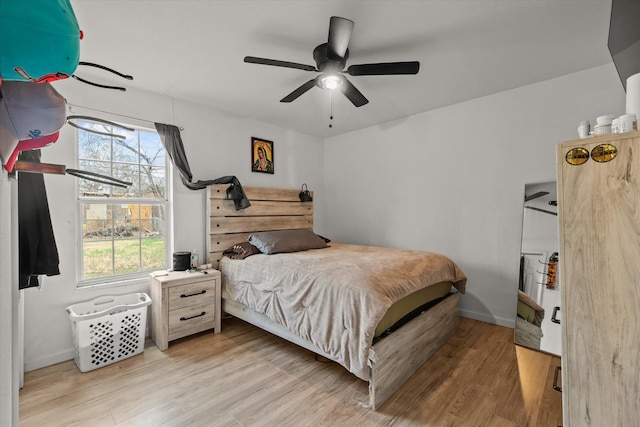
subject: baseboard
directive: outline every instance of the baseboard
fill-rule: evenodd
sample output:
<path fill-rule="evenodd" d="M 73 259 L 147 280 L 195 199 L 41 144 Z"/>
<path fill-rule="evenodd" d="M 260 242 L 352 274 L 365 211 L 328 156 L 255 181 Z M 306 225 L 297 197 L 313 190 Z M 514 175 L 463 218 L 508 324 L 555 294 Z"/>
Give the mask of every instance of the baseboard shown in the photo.
<path fill-rule="evenodd" d="M 459 312 L 462 317 L 464 317 L 489 323 L 510 328 L 515 328 L 515 319 L 509 319 L 500 317 L 496 317 L 486 313 L 481 313 L 473 311 L 461 309 L 460 308 Z"/>
<path fill-rule="evenodd" d="M 27 372 L 31 371 L 52 365 L 74 359 L 74 349 L 70 349 L 68 350 L 62 351 L 55 354 L 51 354 L 46 357 L 24 362 L 24 371 Z"/>
<path fill-rule="evenodd" d="M 72 347 L 72 349 L 62 351 L 52 355 L 49 355 L 46 357 L 24 362 L 24 372 L 27 372 L 42 368 L 59 363 L 74 359 L 75 355 L 75 351 Z M 149 337 L 149 322 L 145 326 L 145 339 Z"/>

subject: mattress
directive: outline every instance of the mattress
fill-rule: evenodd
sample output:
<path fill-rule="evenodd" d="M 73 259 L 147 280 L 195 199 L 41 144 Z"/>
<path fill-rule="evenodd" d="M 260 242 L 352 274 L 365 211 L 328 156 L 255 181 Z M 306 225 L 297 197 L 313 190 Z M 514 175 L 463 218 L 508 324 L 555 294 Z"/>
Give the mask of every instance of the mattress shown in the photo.
<path fill-rule="evenodd" d="M 218 265 L 222 275 L 222 298 L 239 302 L 279 324 L 302 339 L 313 344 L 361 379 L 368 379 L 367 359 L 377 327 L 391 306 L 408 296 L 424 288 L 448 282 L 460 292 L 465 293 L 466 277 L 455 263 L 444 255 L 428 252 L 330 243 L 332 247 L 291 253 L 268 255 L 259 254 L 240 260 L 223 257 Z"/>
<path fill-rule="evenodd" d="M 417 291 L 403 298 L 391 305 L 378 324 L 375 331 L 374 336 L 379 337 L 386 332 L 391 330 L 395 327 L 402 321 L 410 320 L 406 318 L 409 317 L 421 308 L 426 308 L 428 304 L 444 297 L 451 291 L 452 283 L 448 281 L 437 283 Z"/>

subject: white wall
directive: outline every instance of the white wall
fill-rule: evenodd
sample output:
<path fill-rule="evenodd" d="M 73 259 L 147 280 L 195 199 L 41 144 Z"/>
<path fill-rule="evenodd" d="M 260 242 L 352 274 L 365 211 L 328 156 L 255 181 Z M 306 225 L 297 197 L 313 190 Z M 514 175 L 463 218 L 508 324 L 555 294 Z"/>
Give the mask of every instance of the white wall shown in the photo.
<path fill-rule="evenodd" d="M 251 120 L 145 92 L 131 90 L 123 92 L 94 88 L 71 79 L 53 84 L 71 104 L 150 121 L 169 123 L 184 127 L 182 136 L 194 179 L 212 179 L 228 175 L 236 175 L 244 186 L 260 186 L 298 189 L 305 181 L 311 190 L 316 190 L 316 206 L 321 208 L 324 198 L 321 190 L 323 171 L 322 140 L 263 123 Z M 64 307 L 110 293 L 148 292 L 146 279 L 130 287 L 76 289 L 77 237 L 75 231 L 77 223 L 75 177 L 46 175 L 45 179 L 54 230 L 60 258 L 60 276 L 44 277 L 41 289 L 25 289 L 25 369 L 30 370 L 73 358 L 72 330 Z M 185 188 L 175 174 L 173 179 L 174 197 L 174 250 L 182 251 L 197 248 L 202 255 L 205 250 L 205 190 L 193 191 Z M 274 141 L 275 174 L 271 175 L 250 172 L 250 141 L 251 135 Z M 65 126 L 58 142 L 43 150 L 43 162 L 64 164 L 74 168 L 74 150 L 73 127 Z M 322 213 L 314 217 L 316 232 L 326 233 Z M 141 122 L 120 118 L 131 123 L 154 127 L 151 123 Z M 94 116 L 113 119 L 105 114 L 93 111 Z M 87 113 L 86 110 L 75 109 L 77 113 Z"/>
<path fill-rule="evenodd" d="M 554 252 L 559 252 L 559 246 L 558 219 L 556 216 L 529 209 L 524 209 L 523 214 L 522 239 L 521 252 L 534 252 L 547 251 L 549 256 Z M 553 212 L 557 212 L 557 208 L 547 204 L 549 200 L 557 200 L 557 183 L 555 181 L 543 183 L 527 183 L 527 195 L 534 194 L 539 191 L 545 191 L 549 193 L 548 195 L 526 202 L 527 206 L 535 207 Z"/>
<path fill-rule="evenodd" d="M 16 198 L 17 184 L 15 180 L 10 180 L 3 167 L 0 173 L 0 313 L 0 426 L 18 426 L 18 407 L 20 375 L 21 352 L 18 346 L 19 340 L 18 322 L 19 318 L 18 313 L 19 293 L 17 283 L 17 222 L 12 216 L 12 207 Z M 18 206 L 14 206 L 16 211 Z"/>
<path fill-rule="evenodd" d="M 468 317 L 513 327 L 515 317 L 524 189 L 524 183 L 555 181 L 555 146 L 563 140 L 576 139 L 579 120 L 588 119 L 594 124 L 597 115 L 625 113 L 624 91 L 613 64 L 578 73 L 409 117 L 325 140 L 325 185 L 327 237 L 337 241 L 436 251 L 447 255 L 459 264 L 468 277 L 467 294 L 461 298 L 461 313 Z"/>

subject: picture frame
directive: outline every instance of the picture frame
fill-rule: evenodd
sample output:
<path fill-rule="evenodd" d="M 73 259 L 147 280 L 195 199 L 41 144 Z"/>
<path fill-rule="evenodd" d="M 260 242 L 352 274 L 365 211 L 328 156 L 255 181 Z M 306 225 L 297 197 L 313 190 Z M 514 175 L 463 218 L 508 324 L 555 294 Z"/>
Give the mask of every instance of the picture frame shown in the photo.
<path fill-rule="evenodd" d="M 255 137 L 251 137 L 251 168 L 252 172 L 274 174 L 274 142 L 261 138 Z"/>

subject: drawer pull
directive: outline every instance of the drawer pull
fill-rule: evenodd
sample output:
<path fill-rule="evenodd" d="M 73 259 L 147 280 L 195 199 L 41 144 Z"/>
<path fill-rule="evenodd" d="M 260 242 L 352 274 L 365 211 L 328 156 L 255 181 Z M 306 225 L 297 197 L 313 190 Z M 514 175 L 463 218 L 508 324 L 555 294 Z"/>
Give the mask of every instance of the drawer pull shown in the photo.
<path fill-rule="evenodd" d="M 557 366 L 555 369 L 553 384 L 553 389 L 557 391 L 562 392 L 562 388 L 558 386 L 558 382 L 559 376 L 561 370 L 561 366 Z"/>
<path fill-rule="evenodd" d="M 208 291 L 204 290 L 200 290 L 202 291 L 196 293 L 190 294 L 184 294 L 180 295 L 180 298 L 185 298 L 200 295 L 204 294 Z"/>
<path fill-rule="evenodd" d="M 188 317 L 182 317 L 178 320 L 183 321 L 184 321 L 204 316 L 207 313 L 203 311 L 200 314 Z"/>
<path fill-rule="evenodd" d="M 557 318 L 557 315 L 560 310 L 560 308 L 561 307 L 558 306 L 554 307 L 553 312 L 551 319 L 552 322 L 555 323 L 560 324 L 561 322 L 561 320 Z"/>

